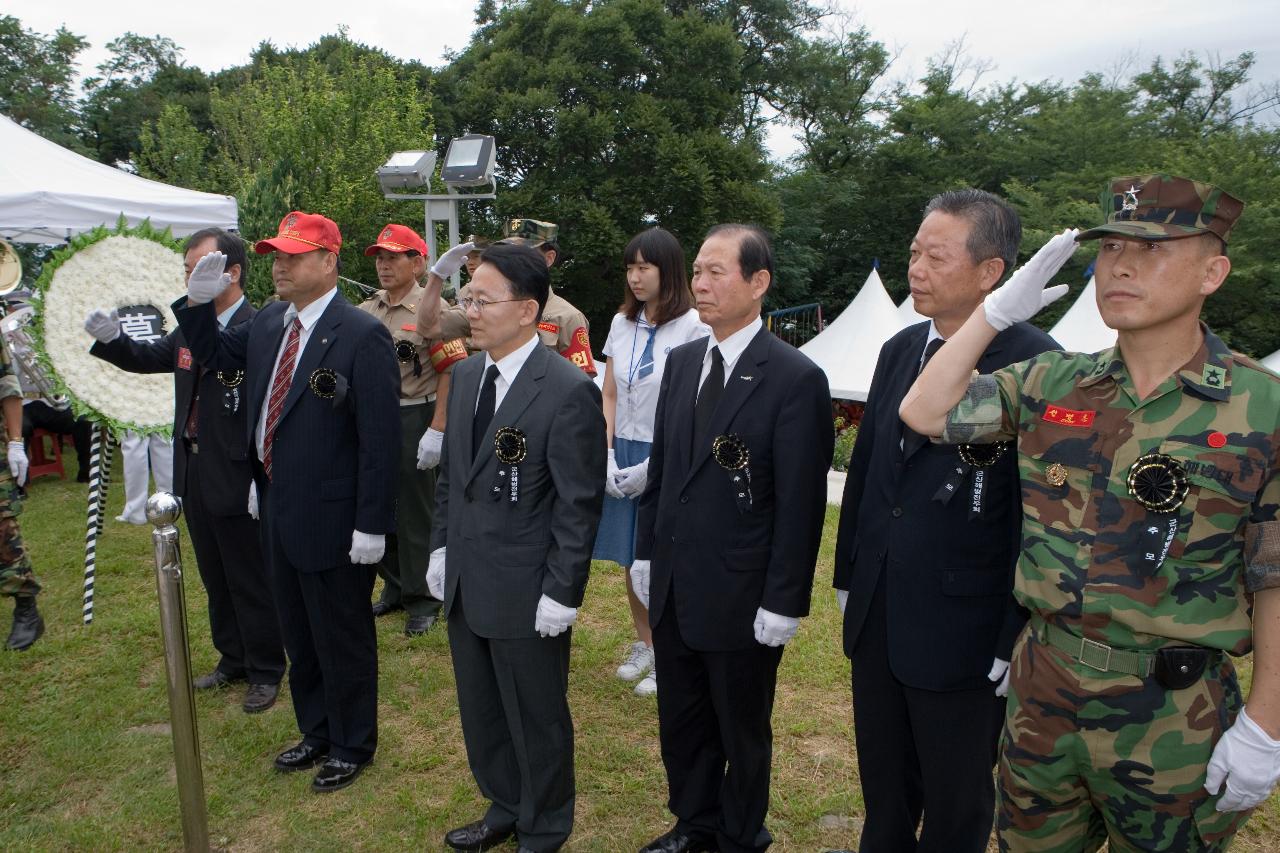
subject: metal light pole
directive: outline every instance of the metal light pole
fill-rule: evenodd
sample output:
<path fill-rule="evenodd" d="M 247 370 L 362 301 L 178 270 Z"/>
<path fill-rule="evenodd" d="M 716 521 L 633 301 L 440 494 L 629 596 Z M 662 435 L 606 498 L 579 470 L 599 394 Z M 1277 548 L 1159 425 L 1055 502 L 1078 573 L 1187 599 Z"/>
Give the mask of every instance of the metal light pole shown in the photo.
<path fill-rule="evenodd" d="M 192 675 L 178 530 L 174 525 L 181 512 L 180 502 L 170 493 L 157 492 L 147 500 L 146 515 L 154 526 L 153 541 L 165 658 L 176 774 L 186 852 L 208 853 L 209 844 Z"/>

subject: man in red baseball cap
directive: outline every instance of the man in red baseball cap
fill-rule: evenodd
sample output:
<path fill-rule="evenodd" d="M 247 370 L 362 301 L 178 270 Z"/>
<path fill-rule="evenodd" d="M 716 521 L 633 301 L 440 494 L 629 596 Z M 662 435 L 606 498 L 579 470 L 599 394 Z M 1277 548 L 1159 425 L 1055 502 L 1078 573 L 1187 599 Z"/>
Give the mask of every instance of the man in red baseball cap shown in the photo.
<path fill-rule="evenodd" d="M 417 331 L 417 308 L 425 293 L 420 282 L 425 272 L 428 250 L 422 238 L 408 226 L 390 223 L 380 231 L 376 242 L 365 249 L 364 255 L 374 257 L 381 290 L 359 306 L 380 321 L 391 333 L 399 363 L 399 384 L 401 436 L 397 504 L 397 533 L 388 536 L 386 551 L 377 566 L 384 583 L 379 600 L 371 607 L 375 617 L 401 609 L 406 611 L 405 635 L 412 637 L 425 634 L 435 622 L 442 602 L 432 597 L 426 585 L 435 484 L 434 469 L 439 460 L 445 425 L 450 367 L 467 356 L 462 340 L 441 341 L 424 337 Z"/>
<path fill-rule="evenodd" d="M 260 515 L 264 553 L 290 666 L 289 681 L 301 742 L 277 755 L 274 767 L 287 773 L 321 765 L 312 782 L 314 791 L 333 791 L 349 785 L 372 759 L 377 741 L 377 641 L 369 602 L 387 534 L 393 533 L 399 427 L 396 355 L 384 324 L 347 302 L 337 290 L 340 231 L 334 222 L 323 216 L 294 210 L 282 219 L 276 236 L 254 244 L 258 254 L 274 253 L 272 273 L 279 300 L 266 306 L 249 321 L 220 331 L 212 302 L 229 283 L 223 253 L 214 251 L 198 260 L 188 279 L 188 295 L 175 312 L 197 362 L 226 371 L 244 369 L 245 441 L 254 479 L 249 512 Z"/>

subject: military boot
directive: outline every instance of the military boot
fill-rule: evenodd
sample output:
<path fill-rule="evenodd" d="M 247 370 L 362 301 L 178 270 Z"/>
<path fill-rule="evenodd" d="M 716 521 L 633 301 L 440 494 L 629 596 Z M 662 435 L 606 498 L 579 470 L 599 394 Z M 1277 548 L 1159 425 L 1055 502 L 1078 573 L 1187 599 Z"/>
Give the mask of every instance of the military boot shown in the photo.
<path fill-rule="evenodd" d="M 23 651 L 30 647 L 44 632 L 44 622 L 37 609 L 34 595 L 20 595 L 15 597 L 15 608 L 12 628 L 6 644 L 6 649 L 10 650 Z"/>

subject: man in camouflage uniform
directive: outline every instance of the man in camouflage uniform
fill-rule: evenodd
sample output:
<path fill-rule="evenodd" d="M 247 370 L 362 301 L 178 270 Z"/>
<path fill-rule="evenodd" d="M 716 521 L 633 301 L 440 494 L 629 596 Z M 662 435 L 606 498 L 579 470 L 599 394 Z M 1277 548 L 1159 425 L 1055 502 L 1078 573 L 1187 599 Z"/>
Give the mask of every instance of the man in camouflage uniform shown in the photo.
<path fill-rule="evenodd" d="M 22 393 L 6 342 L 0 336 L 0 405 L 3 409 L 3 419 L 8 438 L 7 452 L 4 465 L 0 467 L 0 595 L 14 597 L 15 607 L 12 627 L 6 643 L 6 649 L 20 651 L 28 649 L 44 633 L 44 624 L 36 606 L 36 597 L 41 589 L 23 544 L 17 517 L 22 510 L 17 488 L 26 480 L 28 461 L 22 436 Z"/>
<path fill-rule="evenodd" d="M 1103 197 L 1106 222 L 1078 239 L 1101 239 L 1096 271 L 1098 309 L 1118 335 L 1117 347 L 1095 354 L 1049 353 L 981 377 L 970 375 L 979 351 L 1007 323 L 1027 319 L 1067 289 L 1043 287 L 1076 246 L 1071 230 L 1053 239 L 946 344 L 902 402 L 901 417 L 914 429 L 952 443 L 1017 440 L 1024 509 L 1023 544 L 1014 594 L 1033 615 L 1014 652 L 1000 771 L 999 835 L 1002 850 L 1093 851 L 1109 840 L 1111 850 L 1224 850 L 1253 807 L 1265 800 L 1280 776 L 1280 377 L 1231 351 L 1198 319 L 1203 302 L 1227 277 L 1226 240 L 1244 205 L 1216 187 L 1164 174 L 1117 178 Z M 1255 651 L 1252 693 L 1244 707 L 1230 657 Z"/>
<path fill-rule="evenodd" d="M 425 292 L 419 281 L 425 270 L 427 245 L 413 229 L 393 223 L 383 227 L 376 242 L 365 249 L 365 256 L 374 256 L 381 290 L 359 306 L 386 325 L 395 345 L 400 371 L 401 453 L 396 510 L 397 518 L 396 533 L 388 536 L 386 550 L 377 567 L 384 582 L 380 600 L 372 606 L 375 617 L 400 609 L 406 610 L 405 635 L 412 637 L 425 634 L 435 622 L 442 602 L 432 597 L 425 584 L 435 487 L 435 458 L 419 459 L 420 437 L 439 448 L 445 426 L 450 367 L 467 356 L 461 340 L 441 341 L 424 337 L 416 329 L 417 307 Z"/>
<path fill-rule="evenodd" d="M 538 323 L 538 333 L 541 343 L 568 359 L 593 378 L 597 372 L 591 352 L 588 323 L 584 314 L 562 297 L 552 291 Z M 559 227 L 553 223 L 529 219 L 512 219 L 505 222 L 503 239 L 497 242 L 528 245 L 540 250 L 549 269 L 554 267 L 560 255 L 556 240 Z M 444 339 L 470 338 L 470 323 L 460 298 L 458 305 L 439 310 L 435 300 L 428 298 L 419 303 L 418 326 L 425 334 Z M 427 294 L 438 297 L 444 280 L 459 270 L 475 246 L 469 242 L 452 248 L 431 268 L 427 283 Z"/>

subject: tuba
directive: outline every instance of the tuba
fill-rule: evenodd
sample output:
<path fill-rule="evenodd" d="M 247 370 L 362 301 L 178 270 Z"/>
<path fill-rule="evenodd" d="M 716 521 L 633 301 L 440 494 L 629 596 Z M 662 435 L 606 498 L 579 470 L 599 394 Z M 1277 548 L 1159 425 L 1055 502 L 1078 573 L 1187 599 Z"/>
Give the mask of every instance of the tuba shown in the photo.
<path fill-rule="evenodd" d="M 27 328 L 35 319 L 35 309 L 29 305 L 23 305 L 0 319 L 0 330 L 12 356 L 25 396 L 31 399 L 45 399 L 56 409 L 64 409 L 68 404 L 68 397 L 56 393 L 54 385 L 37 359 L 35 347 Z"/>

